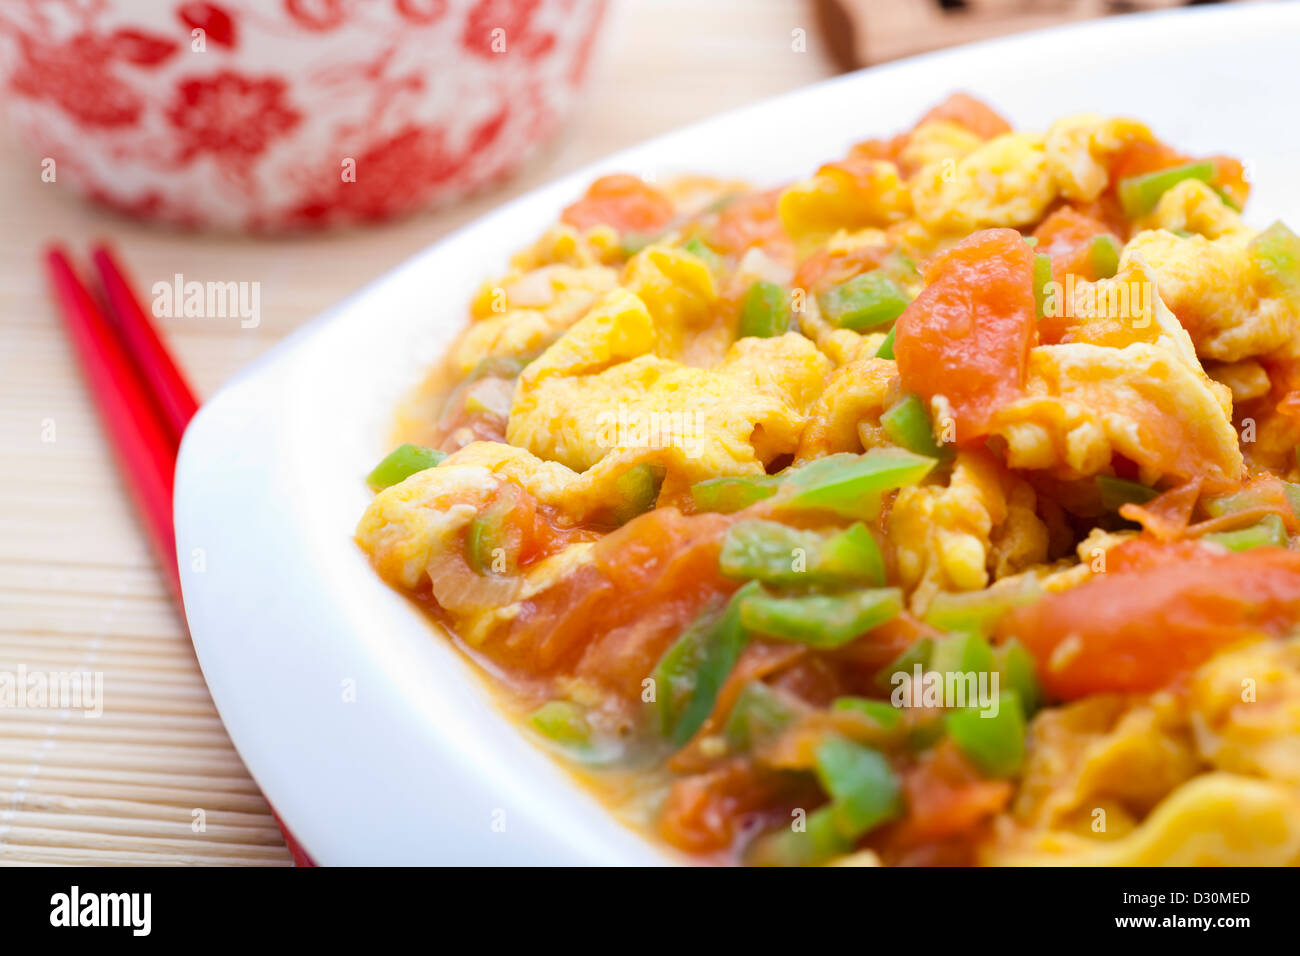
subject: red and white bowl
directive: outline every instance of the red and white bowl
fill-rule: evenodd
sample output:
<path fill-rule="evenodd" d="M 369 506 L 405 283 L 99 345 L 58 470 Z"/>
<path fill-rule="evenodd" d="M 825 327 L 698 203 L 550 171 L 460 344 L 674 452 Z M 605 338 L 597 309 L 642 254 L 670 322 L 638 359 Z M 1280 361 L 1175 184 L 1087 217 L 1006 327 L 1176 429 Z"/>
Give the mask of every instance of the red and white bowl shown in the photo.
<path fill-rule="evenodd" d="M 43 173 L 123 212 L 188 226 L 265 231 L 376 221 L 449 200 L 509 174 L 553 132 L 575 101 L 606 0 L 13 0 L 0 9 L 0 65 L 14 125 L 38 152 Z"/>

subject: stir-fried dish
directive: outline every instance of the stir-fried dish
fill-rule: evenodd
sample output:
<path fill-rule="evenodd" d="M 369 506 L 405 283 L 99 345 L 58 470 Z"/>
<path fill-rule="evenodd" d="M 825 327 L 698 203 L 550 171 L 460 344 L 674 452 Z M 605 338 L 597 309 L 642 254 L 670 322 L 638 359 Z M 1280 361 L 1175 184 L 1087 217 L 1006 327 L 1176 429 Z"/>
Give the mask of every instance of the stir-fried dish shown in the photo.
<path fill-rule="evenodd" d="M 771 190 L 701 178 L 654 184 L 626 174 L 600 178 L 470 303 L 470 323 L 400 415 L 396 448 L 368 477 L 376 493 L 356 533 L 382 577 L 423 604 L 489 672 L 507 706 L 618 813 L 698 861 L 761 864 L 1292 864 L 1300 862 L 1300 627 L 1300 240 L 1280 221 L 1262 230 L 1242 224 L 1249 179 L 1236 159 L 1185 155 L 1134 119 L 1075 114 L 1040 132 L 1016 132 L 987 105 L 957 94 L 895 138 L 862 142 L 806 179 Z"/>

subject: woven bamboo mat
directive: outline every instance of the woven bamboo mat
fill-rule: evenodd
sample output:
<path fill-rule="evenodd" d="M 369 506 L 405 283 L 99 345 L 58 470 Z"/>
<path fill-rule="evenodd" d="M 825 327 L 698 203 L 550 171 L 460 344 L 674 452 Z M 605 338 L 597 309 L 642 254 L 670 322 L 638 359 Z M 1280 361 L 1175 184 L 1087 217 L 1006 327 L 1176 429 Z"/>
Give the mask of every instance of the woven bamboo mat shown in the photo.
<path fill-rule="evenodd" d="M 200 395 L 205 395 L 298 325 L 447 232 L 515 194 L 620 147 L 701 117 L 820 79 L 832 71 L 802 0 L 637 0 L 616 5 L 593 75 L 588 102 L 561 140 L 508 188 L 446 212 L 363 232 L 268 243 L 159 232 L 100 213 L 40 178 L 39 160 L 16 146 L 0 123 L 0 429 L 0 673 L 84 671 L 103 675 L 103 716 L 87 719 L 79 709 L 0 708 L 0 864 L 290 864 L 269 810 L 223 730 L 196 663 L 181 617 L 173 607 L 133 518 L 48 297 L 37 257 L 43 242 L 58 237 L 82 255 L 93 237 L 111 236 L 141 291 L 178 273 L 200 281 L 260 281 L 263 320 L 257 329 L 240 329 L 238 320 L 164 319 L 162 331 Z M 810 36 L 806 52 L 791 52 L 791 31 L 801 27 Z"/>

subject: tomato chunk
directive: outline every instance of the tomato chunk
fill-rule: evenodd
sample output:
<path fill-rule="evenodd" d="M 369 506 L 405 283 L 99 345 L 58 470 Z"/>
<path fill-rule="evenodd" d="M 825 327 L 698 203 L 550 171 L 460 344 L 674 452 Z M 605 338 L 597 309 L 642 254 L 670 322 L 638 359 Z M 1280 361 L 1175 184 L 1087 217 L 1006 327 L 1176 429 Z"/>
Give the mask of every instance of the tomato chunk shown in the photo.
<path fill-rule="evenodd" d="M 948 839 L 973 829 L 1005 808 L 1012 794 L 1012 786 L 1008 781 L 983 779 L 950 739 L 945 739 L 905 772 L 903 779 L 909 814 L 888 836 L 887 845 L 895 849 Z"/>
<path fill-rule="evenodd" d="M 1157 140 L 1133 140 L 1126 144 L 1116 155 L 1111 163 L 1110 180 L 1112 187 L 1122 179 L 1170 168 L 1192 161 L 1190 157 Z"/>
<path fill-rule="evenodd" d="M 619 232 L 658 233 L 674 218 L 675 211 L 672 201 L 660 191 L 637 177 L 626 174 L 615 174 L 596 179 L 582 198 L 565 209 L 562 215 L 562 221 L 580 230 L 586 230 L 601 225 L 607 225 Z"/>
<path fill-rule="evenodd" d="M 1300 553 L 1274 548 L 1224 553 L 1193 541 L 1162 543 L 1139 537 L 1107 552 L 1105 571 L 1077 588 L 1047 596 L 1037 603 L 1014 611 L 998 626 L 1001 638 L 1018 637 L 1037 660 L 1043 685 L 1050 695 L 1066 700 L 1103 692 L 1147 692 L 1166 686 L 1224 648 L 1246 640 L 1281 635 L 1293 627 L 1300 610 Z"/>
<path fill-rule="evenodd" d="M 852 278 L 880 267 L 890 253 L 889 247 L 884 245 L 865 245 L 842 251 L 825 249 L 819 250 L 800 264 L 793 281 L 795 287 L 818 293 Z"/>
<path fill-rule="evenodd" d="M 952 409 L 957 443 L 964 444 L 984 437 L 991 414 L 1021 393 L 1030 349 L 1034 346 L 1037 334 L 1032 283 L 1033 251 L 1017 231 L 1009 229 L 993 229 L 975 233 L 929 264 L 925 271 L 926 287 L 897 320 L 894 349 L 903 391 L 916 393 L 928 400 L 943 394 Z"/>
<path fill-rule="evenodd" d="M 789 820 L 789 813 L 776 813 L 772 808 L 777 804 L 806 805 L 818 801 L 817 792 L 811 781 L 800 781 L 797 776 L 776 774 L 766 771 L 744 758 L 730 760 L 710 771 L 677 779 L 670 789 L 659 821 L 660 833 L 667 842 L 687 852 L 704 853 L 725 850 L 731 846 L 740 834 L 742 818 L 766 810 L 773 816 Z"/>
<path fill-rule="evenodd" d="M 708 232 L 709 244 L 717 251 L 739 257 L 751 248 L 758 247 L 780 262 L 788 261 L 793 255 L 793 247 L 781 223 L 777 210 L 777 205 L 781 190 L 743 195 L 731 201 L 720 211 Z"/>
<path fill-rule="evenodd" d="M 495 635 L 482 649 L 497 662 L 532 676 L 576 673 L 630 700 L 640 693 L 642 680 L 649 675 L 665 649 L 710 601 L 735 589 L 735 583 L 723 578 L 717 568 L 722 537 L 732 517 L 712 514 L 685 517 L 673 508 L 661 508 L 638 517 L 597 542 L 588 561 L 527 600 L 504 634 Z"/>
<path fill-rule="evenodd" d="M 951 95 L 942 103 L 928 111 L 917 125 L 919 126 L 931 121 L 944 120 L 959 124 L 983 139 L 989 139 L 1012 131 L 1011 125 L 1001 116 L 989 106 L 968 94 L 959 92 Z"/>

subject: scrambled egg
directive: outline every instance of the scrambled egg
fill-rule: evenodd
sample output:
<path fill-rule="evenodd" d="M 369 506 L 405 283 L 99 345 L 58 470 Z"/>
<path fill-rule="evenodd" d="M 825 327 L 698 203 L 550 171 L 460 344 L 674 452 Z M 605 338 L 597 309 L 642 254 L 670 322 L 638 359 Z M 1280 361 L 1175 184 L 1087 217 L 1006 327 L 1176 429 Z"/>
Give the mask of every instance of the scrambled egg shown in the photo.
<path fill-rule="evenodd" d="M 1201 357 L 1230 362 L 1254 356 L 1300 357 L 1300 304 L 1291 296 L 1275 289 L 1249 253 L 1249 241 L 1255 236 L 1252 230 L 1235 228 L 1210 238 L 1201 234 L 1180 236 L 1161 228 L 1137 234 L 1125 248 L 1124 260 L 1140 257 L 1152 271 L 1161 296 L 1191 336 Z"/>
<path fill-rule="evenodd" d="M 802 464 L 834 453 L 859 451 L 887 444 L 879 426 L 880 415 L 889 399 L 897 395 L 897 373 L 894 361 L 871 355 L 856 358 L 837 368 L 828 379 L 825 389 L 812 406 L 797 450 L 796 463 Z"/>
<path fill-rule="evenodd" d="M 710 364 L 724 353 L 731 340 L 726 327 L 719 327 L 710 321 L 717 294 L 712 276 L 705 262 L 688 252 L 663 246 L 652 246 L 630 259 L 623 276 L 623 287 L 640 299 L 652 317 L 656 336 L 655 352 L 662 357 L 686 361 L 692 364 Z"/>
<path fill-rule="evenodd" d="M 790 236 L 806 248 L 814 246 L 840 230 L 854 231 L 870 227 L 886 226 L 901 221 L 911 212 L 912 199 L 896 165 L 885 160 L 868 160 L 823 166 L 814 177 L 795 184 L 782 192 L 778 208 L 781 221 Z"/>
<path fill-rule="evenodd" d="M 1189 705 L 1191 722 L 1201 754 L 1217 768 L 1239 774 L 1265 777 L 1300 788 L 1300 641 L 1294 639 L 1283 643 L 1261 643 L 1220 655 L 1203 666 L 1191 683 Z"/>
<path fill-rule="evenodd" d="M 918 170 L 946 160 L 960 160 L 980 147 L 984 141 L 981 137 L 958 123 L 947 120 L 932 120 L 920 124 L 908 137 L 899 154 L 900 162 L 903 168 L 909 170 Z"/>
<path fill-rule="evenodd" d="M 1145 125 L 1129 118 L 1107 118 L 1094 114 L 1079 114 L 1058 120 L 1048 131 L 1044 145 L 1048 173 L 1065 199 L 1091 202 L 1099 197 L 1111 182 L 1110 171 L 1113 159 L 1127 145 L 1137 142 L 1153 142 L 1153 136 Z"/>
<path fill-rule="evenodd" d="M 1300 248 L 1284 228 L 1268 257 L 1236 208 L 1242 177 L 1182 178 L 1135 206 L 1122 180 L 1186 162 L 1137 120 L 1082 114 L 1062 118 L 1044 133 L 1016 132 L 970 97 L 957 97 L 893 140 L 871 140 L 793 184 L 735 199 L 742 184 L 697 178 L 661 188 L 629 176 L 610 177 L 570 215 L 520 252 L 470 302 L 470 321 L 415 405 L 408 435 L 450 454 L 375 493 L 355 534 L 384 580 L 436 602 L 457 634 L 527 688 L 578 708 L 596 726 L 617 718 L 620 736 L 654 722 L 626 709 L 668 641 L 721 609 L 742 579 L 715 557 L 733 516 L 707 513 L 691 489 L 704 479 L 733 478 L 758 493 L 736 517 L 779 518 L 800 542 L 862 522 L 844 547 L 860 563 L 874 554 L 906 613 L 832 651 L 790 637 L 753 642 L 717 681 L 717 711 L 653 778 L 685 784 L 659 804 L 718 810 L 703 826 L 720 853 L 736 839 L 726 820 L 737 773 L 772 756 L 740 751 L 719 724 L 747 685 L 761 681 L 794 715 L 806 770 L 829 729 L 891 755 L 902 736 L 826 700 L 878 693 L 878 670 L 942 593 L 1007 593 L 1024 582 L 1052 598 L 1101 581 L 1110 550 L 1148 542 L 1151 534 L 1124 524 L 1102 492 L 1105 481 L 1141 495 L 1231 492 L 1266 465 L 1279 477 L 1295 476 L 1300 409 Z M 1282 635 L 1220 649 L 1168 687 L 1148 694 L 1096 693 L 1068 703 L 1048 700 L 1029 723 L 1022 768 L 992 780 L 963 765 L 976 782 L 944 784 L 978 790 L 981 812 L 953 830 L 926 830 L 908 816 L 869 844 L 847 843 L 839 862 L 876 865 L 906 859 L 907 840 L 969 850 L 987 864 L 1300 864 L 1300 637 Z M 1036 243 L 1035 288 L 1016 288 L 980 314 L 1024 337 L 982 344 L 973 290 L 940 285 L 944 253 L 980 230 L 1011 228 Z M 781 510 L 799 469 L 831 457 L 895 449 L 933 456 L 926 476 L 806 512 Z M 541 634 L 553 622 L 538 609 L 603 574 L 616 581 L 632 619 L 591 617 L 580 596 L 563 610 L 566 641 L 612 639 L 568 673 L 531 673 L 496 655 L 526 623 Z M 535 549 L 516 566 L 486 571 L 472 540 L 502 501 L 525 502 L 518 530 Z M 923 372 L 942 371 L 931 391 L 910 371 L 899 311 L 949 310 Z M 965 382 L 950 359 L 995 397 L 974 436 L 951 448 L 947 429 Z M 901 757 L 909 814 L 926 802 L 914 777 L 935 751 Z M 1201 503 L 1185 516 L 1188 536 L 1234 527 Z M 985 234 L 1022 271 L 1033 261 L 1014 233 Z M 808 594 L 831 604 L 856 591 L 834 582 Z M 985 348 L 1002 363 L 991 371 L 960 352 Z M 684 553 L 699 564 L 657 591 Z M 757 547 L 736 561 L 784 560 Z M 727 799 L 707 804 L 717 779 Z"/>
<path fill-rule="evenodd" d="M 1000 839 L 988 849 L 991 864 L 1032 865 L 1056 862 L 1097 865 L 1297 865 L 1300 857 L 1300 642 L 1282 643 L 1259 643 L 1213 658 L 1196 673 L 1184 702 L 1164 691 L 1146 698 L 1095 697 L 1039 714 L 1031 729 L 1029 764 L 1012 814 L 1000 822 Z"/>
<path fill-rule="evenodd" d="M 962 235 L 980 229 L 1002 226 L 1018 227 L 1030 224 L 1041 218 L 1059 192 L 1050 172 L 1043 137 L 1030 134 L 1008 133 L 990 140 L 958 160 L 944 159 L 930 163 L 919 171 L 911 188 L 917 219 L 933 232 Z"/>
<path fill-rule="evenodd" d="M 513 273 L 500 283 L 484 289 L 475 305 L 476 321 L 464 331 L 454 344 L 451 354 L 455 374 L 466 375 L 486 357 L 522 357 L 534 355 L 589 311 L 596 298 L 616 287 L 618 275 L 615 269 L 596 265 L 579 268 L 554 263 L 523 273 Z"/>
<path fill-rule="evenodd" d="M 925 485 L 901 489 L 889 516 L 889 538 L 893 542 L 900 578 L 911 591 L 914 611 L 922 614 L 937 592 L 976 590 L 989 585 L 992 572 L 1002 577 L 1046 560 L 1047 530 L 1034 513 L 1035 495 L 1027 483 L 1009 474 L 994 458 L 980 452 L 959 452 L 947 486 Z"/>
<path fill-rule="evenodd" d="M 765 463 L 796 450 L 809 410 L 830 371 L 830 362 L 806 339 L 793 333 L 770 339 L 748 338 L 736 342 L 718 365 L 703 370 L 652 354 L 666 325 L 669 344 L 678 339 L 677 312 L 657 323 L 639 297 L 622 290 L 611 293 L 521 375 L 510 414 L 507 441 L 577 471 L 585 471 L 606 457 L 640 449 L 662 451 L 662 463 L 668 468 L 667 487 L 677 487 L 720 475 L 762 474 Z"/>
<path fill-rule="evenodd" d="M 1139 464 L 1143 482 L 1154 483 L 1167 476 L 1182 479 L 1205 477 L 1220 482 L 1238 480 L 1244 467 L 1225 392 L 1198 368 L 1191 368 L 1169 349 L 1143 343 L 1117 348 L 1077 343 L 1037 347 L 1031 352 L 1026 397 L 1009 404 L 998 413 L 995 432 L 1006 441 L 1008 464 L 1015 469 L 1054 469 L 1066 477 L 1093 476 L 1106 470 L 1116 452 Z"/>

